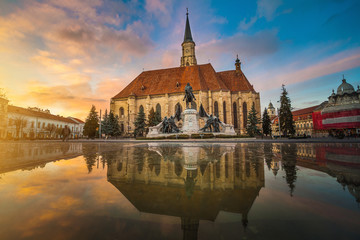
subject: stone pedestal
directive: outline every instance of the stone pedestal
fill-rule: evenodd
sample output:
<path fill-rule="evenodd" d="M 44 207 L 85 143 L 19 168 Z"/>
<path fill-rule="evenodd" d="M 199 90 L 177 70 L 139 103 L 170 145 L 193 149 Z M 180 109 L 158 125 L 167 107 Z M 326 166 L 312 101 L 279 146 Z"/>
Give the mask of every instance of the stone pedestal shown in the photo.
<path fill-rule="evenodd" d="M 186 109 L 182 114 L 183 123 L 182 132 L 186 134 L 187 133 L 198 133 L 199 129 L 199 117 L 197 111 L 194 109 Z"/>

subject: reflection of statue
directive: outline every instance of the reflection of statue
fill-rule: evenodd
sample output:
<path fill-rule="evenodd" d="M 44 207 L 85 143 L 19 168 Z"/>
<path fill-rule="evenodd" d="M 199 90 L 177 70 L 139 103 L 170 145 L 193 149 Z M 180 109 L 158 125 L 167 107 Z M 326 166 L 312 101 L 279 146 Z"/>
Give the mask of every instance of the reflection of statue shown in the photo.
<path fill-rule="evenodd" d="M 190 199 L 193 194 L 194 190 L 197 180 L 198 179 L 195 179 L 197 174 L 197 170 L 188 170 L 186 179 L 184 179 L 186 194 L 189 199 Z"/>
<path fill-rule="evenodd" d="M 193 90 L 189 83 L 187 83 L 187 85 L 185 87 L 185 95 L 183 100 L 186 100 L 186 106 L 187 110 L 189 108 L 188 103 L 192 103 L 194 98 L 195 101 L 196 99 L 193 93 Z"/>
<path fill-rule="evenodd" d="M 248 223 L 247 216 L 260 190 L 264 185 L 263 163 L 259 154 L 254 155 L 259 158 L 259 175 L 252 173 L 244 179 L 241 170 L 246 162 L 245 158 L 239 157 L 244 148 L 238 147 L 238 153 L 234 152 L 236 144 L 232 143 L 213 144 L 209 145 L 186 143 L 179 144 L 159 143 L 148 143 L 148 150 L 142 146 L 133 146 L 141 151 L 129 151 L 129 155 L 118 158 L 116 164 L 112 164 L 108 167 L 107 180 L 117 188 L 141 214 L 156 214 L 181 218 L 181 228 L 183 232 L 183 239 L 197 239 L 199 226 L 203 220 L 210 221 L 216 221 L 217 217 L 222 210 L 236 214 L 239 220 L 242 214 L 242 223 L 245 227 Z M 143 156 L 141 152 L 144 152 L 144 162 L 141 172 L 134 170 Z M 124 164 L 119 171 L 117 167 L 120 162 Z M 134 228 L 134 232 L 129 232 L 129 236 L 136 236 L 130 234 L 138 234 Z M 227 175 L 232 177 L 226 178 L 226 182 L 220 180 Z M 224 151 L 229 155 L 223 156 Z M 217 172 L 221 173 L 221 176 L 217 176 Z M 213 238 L 220 238 L 219 235 Z M 219 162 L 217 166 L 214 162 Z M 208 176 L 213 175 L 213 179 Z M 232 188 L 227 188 L 231 184 Z M 198 238 L 203 238 L 201 234 Z M 155 171 L 158 166 L 158 172 Z"/>

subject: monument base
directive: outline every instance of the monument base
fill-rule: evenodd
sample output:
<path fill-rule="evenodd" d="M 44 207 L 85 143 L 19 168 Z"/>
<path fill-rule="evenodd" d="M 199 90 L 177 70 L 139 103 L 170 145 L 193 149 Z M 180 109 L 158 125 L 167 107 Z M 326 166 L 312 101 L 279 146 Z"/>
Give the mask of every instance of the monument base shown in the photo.
<path fill-rule="evenodd" d="M 197 111 L 194 109 L 187 109 L 182 113 L 183 125 L 181 130 L 183 134 L 191 133 L 198 133 L 199 129 L 200 129 L 199 124 L 199 117 Z"/>

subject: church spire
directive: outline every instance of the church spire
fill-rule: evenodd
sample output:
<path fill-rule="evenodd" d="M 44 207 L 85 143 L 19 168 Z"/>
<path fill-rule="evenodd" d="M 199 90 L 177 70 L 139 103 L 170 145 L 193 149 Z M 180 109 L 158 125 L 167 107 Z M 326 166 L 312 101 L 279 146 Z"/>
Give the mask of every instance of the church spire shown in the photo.
<path fill-rule="evenodd" d="M 236 71 L 236 72 L 240 72 L 241 68 L 241 63 L 238 57 L 238 54 L 237 57 L 235 61 Z"/>
<path fill-rule="evenodd" d="M 193 42 L 191 31 L 188 17 L 188 9 L 187 7 L 186 20 L 185 32 L 184 37 L 184 42 Z"/>
<path fill-rule="evenodd" d="M 195 43 L 193 40 L 191 32 L 189 20 L 188 15 L 188 10 L 187 8 L 186 17 L 186 23 L 184 36 L 184 40 L 182 44 L 182 52 L 181 63 L 181 67 L 188 66 L 197 65 L 197 63 L 195 55 Z"/>

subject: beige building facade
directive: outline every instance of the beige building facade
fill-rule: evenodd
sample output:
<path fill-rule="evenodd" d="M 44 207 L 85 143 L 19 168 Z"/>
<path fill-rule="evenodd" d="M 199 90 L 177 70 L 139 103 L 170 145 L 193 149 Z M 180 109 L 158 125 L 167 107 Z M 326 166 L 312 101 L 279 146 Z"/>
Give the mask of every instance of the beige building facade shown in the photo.
<path fill-rule="evenodd" d="M 121 130 L 125 133 L 132 133 L 134 129 L 134 123 L 137 115 L 142 107 L 147 117 L 152 108 L 161 114 L 161 118 L 166 116 L 169 117 L 175 114 L 176 106 L 180 106 L 182 111 L 187 107 L 184 98 L 184 89 L 187 83 L 191 84 L 196 100 L 192 107 L 198 111 L 201 104 L 207 113 L 217 115 L 222 122 L 234 125 L 235 131 L 241 134 L 245 133 L 248 113 L 254 103 L 259 118 L 260 116 L 260 95 L 254 89 L 246 77 L 241 69 L 241 61 L 237 58 L 235 62 L 235 69 L 230 71 L 216 72 L 211 64 L 197 64 L 195 53 L 195 43 L 192 38 L 188 17 L 187 15 L 184 39 L 182 46 L 182 54 L 180 67 L 148 71 L 144 71 L 138 76 L 126 87 L 111 99 L 110 108 L 119 118 Z M 203 120 L 198 121 L 201 128 L 204 124 Z"/>
<path fill-rule="evenodd" d="M 0 139 L 5 138 L 6 134 L 7 124 L 7 115 L 8 103 L 9 101 L 7 99 L 3 98 L 0 97 Z"/>

